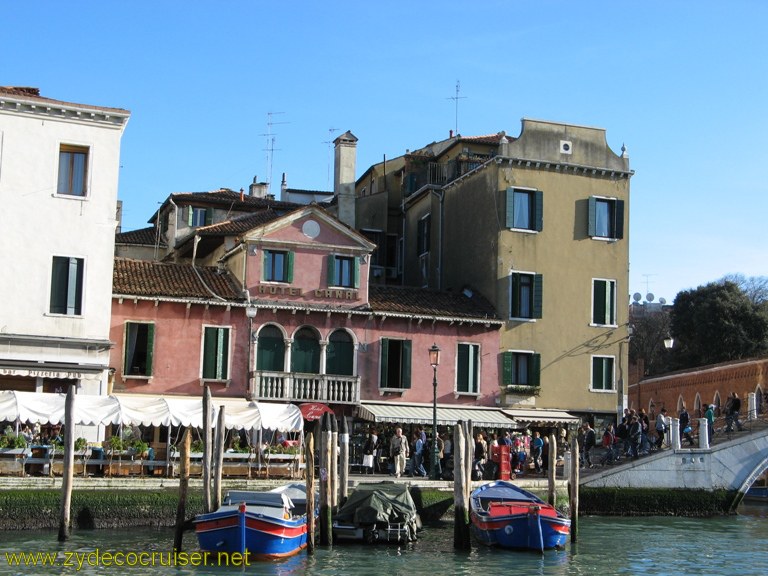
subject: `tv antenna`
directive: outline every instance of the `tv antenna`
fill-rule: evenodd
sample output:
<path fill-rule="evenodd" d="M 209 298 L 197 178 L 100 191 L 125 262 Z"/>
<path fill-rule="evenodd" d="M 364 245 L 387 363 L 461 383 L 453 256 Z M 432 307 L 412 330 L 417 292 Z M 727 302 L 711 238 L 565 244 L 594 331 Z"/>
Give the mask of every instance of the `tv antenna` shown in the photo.
<path fill-rule="evenodd" d="M 649 278 L 652 276 L 656 276 L 659 274 L 642 274 L 646 286 L 646 293 L 650 292 L 649 288 L 649 284 L 652 283 Z"/>
<path fill-rule="evenodd" d="M 273 132 L 273 126 L 277 124 L 286 124 L 290 122 L 276 122 L 273 120 L 273 116 L 279 114 L 284 114 L 284 112 L 267 112 L 267 133 L 261 135 L 266 137 L 266 148 L 264 149 L 267 153 L 266 159 L 267 163 L 267 192 L 271 194 L 272 167 L 274 151 L 276 150 L 275 145 L 275 135 Z"/>
<path fill-rule="evenodd" d="M 330 189 L 330 169 L 332 161 L 332 149 L 331 144 L 333 143 L 332 134 L 335 132 L 340 131 L 340 129 L 333 128 L 329 128 L 328 131 L 329 135 L 327 141 L 323 141 L 328 145 L 328 153 L 327 176 L 327 188 Z"/>
<path fill-rule="evenodd" d="M 454 101 L 455 105 L 455 134 L 458 135 L 458 102 L 460 99 L 464 99 L 467 97 L 459 96 L 460 90 L 460 82 L 461 81 L 457 80 L 455 90 L 455 96 L 450 97 L 446 98 Z"/>

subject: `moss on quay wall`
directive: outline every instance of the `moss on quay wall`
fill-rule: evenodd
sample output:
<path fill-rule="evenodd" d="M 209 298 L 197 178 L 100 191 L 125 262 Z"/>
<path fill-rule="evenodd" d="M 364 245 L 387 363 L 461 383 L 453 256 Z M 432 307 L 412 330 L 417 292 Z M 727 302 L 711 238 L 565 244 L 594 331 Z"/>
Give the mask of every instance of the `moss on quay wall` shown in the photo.
<path fill-rule="evenodd" d="M 177 489 L 163 489 L 154 491 L 98 490 L 76 490 L 72 492 L 71 515 L 73 527 L 82 529 L 97 528 L 112 528 L 138 526 L 174 526 L 179 495 Z M 5 490 L 0 493 L 0 530 L 23 530 L 58 529 L 61 490 Z M 202 512 L 203 506 L 202 494 L 189 491 L 186 509 L 188 518 Z"/>
<path fill-rule="evenodd" d="M 664 515 L 694 517 L 702 517 L 729 514 L 736 494 L 725 490 L 715 491 L 661 488 L 653 489 L 627 488 L 586 488 L 582 487 L 579 492 L 579 515 L 622 516 L 645 516 Z"/>

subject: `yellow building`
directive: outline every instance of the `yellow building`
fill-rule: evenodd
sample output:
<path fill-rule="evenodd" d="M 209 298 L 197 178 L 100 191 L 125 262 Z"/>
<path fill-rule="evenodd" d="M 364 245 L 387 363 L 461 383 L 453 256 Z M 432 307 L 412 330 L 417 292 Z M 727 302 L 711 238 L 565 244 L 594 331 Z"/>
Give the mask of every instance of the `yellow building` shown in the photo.
<path fill-rule="evenodd" d="M 603 129 L 524 119 L 518 138 L 500 134 L 468 138 L 457 135 L 369 168 L 355 183 L 355 227 L 379 244 L 378 259 L 384 265 L 379 281 L 453 291 L 476 290 L 495 304 L 499 316 L 505 320 L 498 357 L 499 366 L 498 403 L 518 415 L 542 409 L 540 421 L 557 421 L 557 410 L 565 410 L 601 421 L 626 407 L 629 217 L 629 181 L 632 175 L 624 148 L 619 156 L 608 147 Z"/>

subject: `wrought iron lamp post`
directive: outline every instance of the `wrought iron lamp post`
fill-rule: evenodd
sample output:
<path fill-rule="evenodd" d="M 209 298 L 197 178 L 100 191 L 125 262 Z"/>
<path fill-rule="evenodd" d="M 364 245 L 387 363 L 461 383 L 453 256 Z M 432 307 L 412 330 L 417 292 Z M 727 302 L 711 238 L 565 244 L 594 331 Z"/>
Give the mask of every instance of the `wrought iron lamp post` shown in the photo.
<path fill-rule="evenodd" d="M 433 419 L 432 442 L 431 475 L 431 479 L 438 480 L 438 467 L 437 462 L 439 457 L 439 453 L 437 437 L 437 385 L 436 371 L 439 364 L 440 356 L 440 349 L 435 343 L 429 350 L 430 363 L 433 369 Z"/>

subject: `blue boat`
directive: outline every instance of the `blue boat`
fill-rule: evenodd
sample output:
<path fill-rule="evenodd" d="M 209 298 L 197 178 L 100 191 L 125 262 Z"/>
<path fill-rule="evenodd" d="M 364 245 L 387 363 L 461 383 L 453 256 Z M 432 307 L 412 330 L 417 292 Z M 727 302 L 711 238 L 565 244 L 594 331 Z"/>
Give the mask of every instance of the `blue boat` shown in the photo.
<path fill-rule="evenodd" d="M 564 547 L 570 533 L 570 520 L 550 505 L 533 494 L 505 481 L 496 481 L 483 485 L 472 492 L 470 499 L 470 515 L 472 532 L 479 541 L 490 546 L 497 546 L 510 549 L 529 550 L 541 552 L 547 549 L 558 549 Z"/>
<path fill-rule="evenodd" d="M 250 559 L 275 559 L 293 555 L 307 547 L 306 487 L 299 483 L 292 483 L 270 491 L 229 491 L 222 506 L 216 511 L 196 516 L 194 521 L 195 529 L 201 550 L 213 553 L 244 554 Z M 228 558 L 223 554 L 220 558 Z"/>

